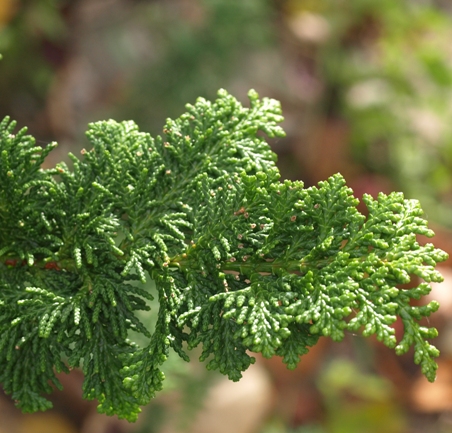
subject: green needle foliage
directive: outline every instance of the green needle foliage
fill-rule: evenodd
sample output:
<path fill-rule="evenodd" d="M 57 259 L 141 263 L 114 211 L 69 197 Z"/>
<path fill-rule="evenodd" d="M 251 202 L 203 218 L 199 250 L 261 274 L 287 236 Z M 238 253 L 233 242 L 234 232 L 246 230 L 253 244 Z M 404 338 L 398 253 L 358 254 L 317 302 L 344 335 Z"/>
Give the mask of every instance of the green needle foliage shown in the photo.
<path fill-rule="evenodd" d="M 435 379 L 437 349 L 428 342 L 438 331 L 421 325 L 420 320 L 438 309 L 437 301 L 421 307 L 410 304 L 430 292 L 429 282 L 443 280 L 434 267 L 448 255 L 431 244 L 419 245 L 416 235 L 434 236 L 423 218 L 418 201 L 405 199 L 401 193 L 362 198 L 369 212 L 366 217 L 357 210 L 358 201 L 339 174 L 305 190 L 301 181 L 280 181 L 274 154 L 262 136 L 282 137 L 280 103 L 249 92 L 250 108 L 245 108 L 223 89 L 214 103 L 199 98 L 178 120 L 168 120 L 160 138 L 139 131 L 133 122 L 104 121 L 91 124 L 87 134 L 92 146 L 80 159 L 70 153 L 73 170 L 61 163 L 49 171 L 39 168 L 56 143 L 41 149 L 24 129 L 14 134 L 15 123 L 6 118 L 0 124 L 0 382 L 23 411 L 47 410 L 52 404 L 41 395 L 61 386 L 55 374 L 79 367 L 84 373 L 83 396 L 99 401 L 99 411 L 134 421 L 143 406 L 161 389 L 164 378 L 161 368 L 171 350 L 188 362 L 187 350 L 202 345 L 201 360 L 236 381 L 255 359 L 249 353 L 257 352 L 268 358 L 277 355 L 292 369 L 322 335 L 340 342 L 346 332 L 361 332 L 366 336 L 373 335 L 401 355 L 414 346 L 414 359 L 430 382 Z M 136 312 L 149 309 L 149 301 L 156 297 L 159 304 L 155 329 L 146 329 Z M 148 338 L 144 348 L 129 340 L 132 330 Z M 400 317 L 406 331 L 398 342 L 392 324 Z M 416 288 L 402 289 L 399 285 L 409 283 L 415 276 L 423 280 Z M 152 293 L 144 283 L 151 278 L 156 283 Z"/>

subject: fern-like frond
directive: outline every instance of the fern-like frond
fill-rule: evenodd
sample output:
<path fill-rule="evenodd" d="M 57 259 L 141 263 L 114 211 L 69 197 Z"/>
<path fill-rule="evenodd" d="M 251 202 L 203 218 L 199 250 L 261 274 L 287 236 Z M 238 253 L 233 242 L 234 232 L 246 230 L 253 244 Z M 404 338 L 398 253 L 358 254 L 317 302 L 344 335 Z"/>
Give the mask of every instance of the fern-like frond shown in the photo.
<path fill-rule="evenodd" d="M 51 392 L 51 384 L 60 387 L 55 374 L 78 366 L 84 373 L 83 397 L 99 401 L 99 411 L 134 421 L 140 410 L 163 386 L 162 366 L 172 350 L 187 362 L 189 349 L 202 345 L 201 360 L 236 381 L 254 360 L 250 352 L 260 352 L 266 357 L 281 356 L 289 368 L 295 368 L 301 357 L 324 335 L 340 342 L 346 332 L 361 332 L 366 336 L 373 335 L 400 355 L 414 346 L 414 359 L 431 382 L 435 378 L 437 349 L 427 341 L 436 336 L 436 330 L 419 324 L 439 307 L 436 301 L 420 307 L 411 305 L 430 291 L 429 283 L 443 279 L 434 267 L 448 256 L 431 244 L 419 245 L 417 235 L 432 236 L 417 200 L 406 200 L 401 193 L 362 198 L 368 210 L 366 217 L 357 210 L 358 200 L 338 174 L 314 187 L 304 188 L 302 182 L 280 181 L 276 158 L 263 137 L 282 137 L 280 103 L 249 92 L 250 108 L 246 108 L 222 89 L 213 103 L 200 98 L 177 120 L 168 120 L 160 137 L 153 138 L 131 122 L 104 121 L 91 124 L 87 133 L 91 147 L 79 158 L 71 154 L 73 169 L 62 163 L 47 171 L 39 167 L 54 145 L 39 148 L 24 129 L 14 134 L 15 123 L 6 118 L 0 124 L 0 383 L 24 411 L 44 410 L 51 405 L 42 395 Z M 145 326 L 138 313 L 149 310 L 152 299 L 158 300 L 155 328 Z M 398 342 L 392 324 L 400 317 L 406 330 Z M 138 332 L 148 341 L 140 347 L 129 339 Z M 415 276 L 423 281 L 407 290 L 400 285 L 413 282 Z"/>

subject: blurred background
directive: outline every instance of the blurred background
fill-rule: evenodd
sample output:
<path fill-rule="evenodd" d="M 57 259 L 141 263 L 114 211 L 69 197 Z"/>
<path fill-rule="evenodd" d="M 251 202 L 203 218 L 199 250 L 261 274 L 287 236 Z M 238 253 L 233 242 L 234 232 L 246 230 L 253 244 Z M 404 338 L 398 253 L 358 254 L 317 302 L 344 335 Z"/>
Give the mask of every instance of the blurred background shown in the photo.
<path fill-rule="evenodd" d="M 166 118 L 182 115 L 185 104 L 201 96 L 214 99 L 218 88 L 225 88 L 245 104 L 247 91 L 252 87 L 262 95 L 281 100 L 288 137 L 272 142 L 283 177 L 303 180 L 307 187 L 340 171 L 358 196 L 396 190 L 420 201 L 436 234 L 434 245 L 452 252 L 452 8 L 450 0 L 19 0 L 0 0 L 0 119 L 9 114 L 21 127 L 26 125 L 41 146 L 56 139 L 60 145 L 47 162 L 48 167 L 87 146 L 84 135 L 88 122 L 109 118 L 135 120 L 142 129 L 158 135 Z M 0 433 L 170 433 L 187 431 L 193 433 L 452 433 L 452 282 L 450 262 L 440 268 L 447 281 L 433 287 L 431 297 L 440 301 L 442 307 L 429 322 L 441 332 L 434 343 L 441 349 L 437 382 L 428 384 L 409 355 L 399 358 L 374 340 L 350 334 L 342 344 L 333 344 L 325 337 L 301 362 L 297 370 L 289 373 L 279 359 L 257 361 L 237 384 L 206 371 L 194 352 L 190 365 L 174 359 L 167 368 L 167 387 L 144 411 L 135 425 L 97 414 L 95 402 L 81 401 L 81 374 L 76 371 L 60 378 L 66 390 L 53 394 L 54 411 L 22 416 L 6 396 L 0 397 Z"/>

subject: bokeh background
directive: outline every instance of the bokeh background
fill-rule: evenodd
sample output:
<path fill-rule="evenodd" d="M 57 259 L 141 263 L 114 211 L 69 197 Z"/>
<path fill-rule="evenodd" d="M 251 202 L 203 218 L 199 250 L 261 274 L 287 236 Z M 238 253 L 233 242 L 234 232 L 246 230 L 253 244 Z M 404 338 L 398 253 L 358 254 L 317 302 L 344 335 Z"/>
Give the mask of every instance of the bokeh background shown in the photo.
<path fill-rule="evenodd" d="M 420 200 L 435 233 L 434 244 L 452 253 L 452 2 L 448 0 L 30 0 L 0 0 L 0 119 L 9 114 L 21 127 L 26 126 L 40 145 L 56 140 L 60 145 L 47 162 L 48 167 L 87 146 L 84 133 L 88 122 L 109 118 L 135 120 L 142 129 L 158 135 L 166 118 L 183 114 L 185 104 L 201 96 L 214 99 L 218 88 L 225 88 L 245 104 L 249 88 L 282 101 L 287 137 L 271 142 L 283 177 L 303 180 L 307 187 L 340 171 L 358 196 L 397 190 Z M 297 371 L 288 372 L 279 359 L 259 360 L 237 384 L 206 371 L 194 352 L 190 365 L 174 359 L 167 368 L 167 388 L 144 411 L 135 425 L 97 414 L 94 402 L 81 401 L 81 374 L 76 371 L 60 378 L 66 389 L 53 395 L 54 411 L 22 416 L 6 396 L 0 396 L 0 433 L 170 433 L 187 431 L 193 433 L 452 433 L 452 282 L 450 262 L 441 266 L 446 283 L 434 286 L 431 296 L 441 302 L 441 308 L 430 321 L 441 333 L 434 343 L 441 349 L 437 382 L 429 385 L 409 356 L 398 357 L 377 342 L 350 334 L 341 345 L 324 338 L 302 361 Z"/>

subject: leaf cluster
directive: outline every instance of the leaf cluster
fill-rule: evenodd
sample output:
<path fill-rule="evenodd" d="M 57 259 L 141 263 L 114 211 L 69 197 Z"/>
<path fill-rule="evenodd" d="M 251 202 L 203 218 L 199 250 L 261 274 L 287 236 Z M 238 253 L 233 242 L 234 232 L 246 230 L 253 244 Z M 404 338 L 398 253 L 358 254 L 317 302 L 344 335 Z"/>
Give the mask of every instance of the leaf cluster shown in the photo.
<path fill-rule="evenodd" d="M 436 336 L 436 330 L 421 325 L 420 320 L 438 309 L 436 301 L 418 308 L 411 303 L 430 292 L 429 282 L 443 280 L 434 267 L 448 255 L 431 244 L 419 245 L 417 235 L 432 236 L 417 200 L 406 200 L 401 193 L 362 198 L 368 210 L 366 217 L 357 210 L 358 201 L 338 174 L 314 187 L 304 188 L 302 182 L 280 181 L 276 158 L 263 137 L 282 137 L 280 103 L 249 92 L 250 108 L 245 108 L 223 89 L 213 103 L 200 98 L 176 120 L 167 120 L 162 135 L 154 139 L 131 122 L 104 121 L 90 124 L 87 135 L 92 147 L 80 159 L 70 153 L 73 169 L 62 163 L 47 171 L 39 168 L 55 143 L 41 149 L 23 129 L 14 135 L 15 123 L 6 118 L 0 126 L 0 383 L 24 411 L 44 410 L 52 405 L 42 395 L 61 385 L 54 373 L 80 367 L 84 373 L 83 398 L 99 400 L 99 411 L 135 421 L 140 409 L 162 388 L 164 376 L 160 368 L 172 351 L 188 362 L 188 350 L 201 345 L 203 362 L 236 381 L 254 360 L 251 351 L 267 357 L 280 356 L 292 370 L 322 335 L 340 342 L 346 332 L 361 332 L 366 336 L 373 335 L 400 355 L 413 347 L 415 360 L 429 380 L 435 380 L 437 349 L 426 340 Z M 149 329 L 139 320 L 139 311 L 147 311 L 154 297 L 159 301 L 155 328 Z M 400 317 L 404 326 L 404 336 L 397 342 L 392 324 Z M 148 339 L 142 347 L 129 339 L 137 331 Z M 424 281 L 410 290 L 401 287 L 417 276 Z M 147 281 L 154 280 L 155 289 L 150 290 Z"/>

